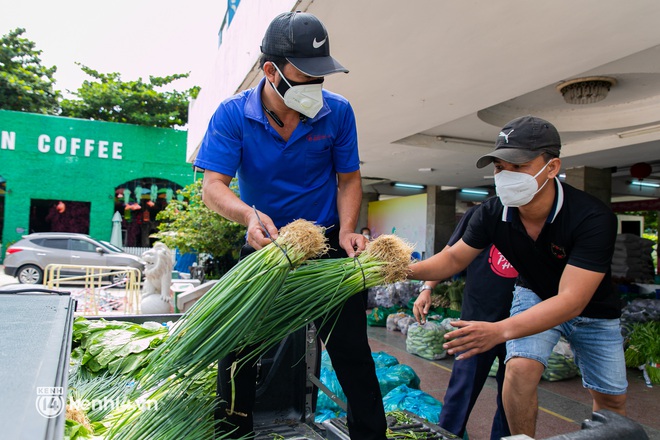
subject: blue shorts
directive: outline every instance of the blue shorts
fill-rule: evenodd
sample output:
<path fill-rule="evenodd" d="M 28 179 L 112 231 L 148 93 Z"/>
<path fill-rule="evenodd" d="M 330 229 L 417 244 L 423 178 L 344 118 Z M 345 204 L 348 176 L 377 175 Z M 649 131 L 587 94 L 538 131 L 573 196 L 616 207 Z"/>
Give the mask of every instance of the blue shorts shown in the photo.
<path fill-rule="evenodd" d="M 626 393 L 627 384 L 625 360 L 619 319 L 598 319 L 579 316 L 549 330 L 534 335 L 507 341 L 507 361 L 514 357 L 521 357 L 535 360 L 547 367 L 548 358 L 561 335 L 568 340 L 575 355 L 575 361 L 580 370 L 584 387 L 604 394 L 621 395 Z M 517 315 L 542 301 L 533 291 L 523 287 L 515 286 L 510 316 Z"/>

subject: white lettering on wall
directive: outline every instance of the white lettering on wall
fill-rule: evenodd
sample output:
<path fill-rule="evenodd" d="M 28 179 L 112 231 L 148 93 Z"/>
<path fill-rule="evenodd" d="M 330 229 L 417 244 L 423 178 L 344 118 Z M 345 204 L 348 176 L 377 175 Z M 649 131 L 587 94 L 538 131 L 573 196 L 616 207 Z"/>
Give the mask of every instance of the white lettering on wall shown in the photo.
<path fill-rule="evenodd" d="M 80 148 L 80 145 L 81 139 L 77 138 L 72 138 L 70 144 L 70 155 L 75 156 Z"/>
<path fill-rule="evenodd" d="M 2 131 L 2 135 L 0 147 L 2 149 L 15 150 L 15 140 L 16 136 L 15 132 L 12 132 Z"/>
<path fill-rule="evenodd" d="M 90 156 L 94 149 L 94 145 L 95 141 L 92 139 L 86 139 L 85 142 L 85 156 L 88 157 Z"/>
<path fill-rule="evenodd" d="M 98 147 L 99 149 L 98 154 L 99 158 L 108 158 L 108 150 L 107 146 L 109 142 L 100 140 L 98 143 Z"/>
<path fill-rule="evenodd" d="M 52 151 L 59 155 L 65 155 L 76 156 L 83 155 L 86 157 L 97 157 L 101 159 L 106 159 L 123 160 L 122 151 L 123 143 L 114 141 L 76 138 L 68 138 L 64 136 L 57 136 L 52 139 L 48 134 L 39 134 L 37 141 L 37 150 L 41 153 L 49 153 Z M 11 131 L 0 131 L 0 149 L 5 150 L 15 150 L 16 142 L 16 133 Z"/>
<path fill-rule="evenodd" d="M 122 155 L 122 151 L 123 143 L 119 142 L 113 142 L 113 149 L 112 158 L 117 160 L 121 160 L 123 158 Z"/>
<path fill-rule="evenodd" d="M 46 153 L 50 151 L 50 138 L 47 134 L 43 134 L 38 137 L 38 150 L 43 153 Z"/>
<path fill-rule="evenodd" d="M 55 138 L 55 142 L 54 151 L 58 154 L 65 154 L 67 150 L 67 143 L 66 139 L 62 136 L 58 136 Z"/>

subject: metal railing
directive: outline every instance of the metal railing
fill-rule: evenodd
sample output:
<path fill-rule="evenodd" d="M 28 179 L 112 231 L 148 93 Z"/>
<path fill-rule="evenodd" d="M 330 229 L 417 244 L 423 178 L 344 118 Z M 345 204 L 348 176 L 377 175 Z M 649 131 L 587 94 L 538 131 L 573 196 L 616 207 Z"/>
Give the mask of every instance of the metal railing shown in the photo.
<path fill-rule="evenodd" d="M 45 267 L 44 280 L 44 285 L 51 289 L 61 289 L 61 285 L 82 282 L 83 287 L 76 292 L 72 292 L 72 297 L 77 300 L 79 305 L 78 312 L 88 315 L 99 315 L 99 311 L 120 310 L 125 314 L 139 314 L 141 294 L 140 289 L 140 271 L 136 268 L 109 266 L 92 266 L 61 264 L 51 264 Z M 81 275 L 70 275 L 74 271 Z M 111 284 L 106 285 L 109 279 Z"/>

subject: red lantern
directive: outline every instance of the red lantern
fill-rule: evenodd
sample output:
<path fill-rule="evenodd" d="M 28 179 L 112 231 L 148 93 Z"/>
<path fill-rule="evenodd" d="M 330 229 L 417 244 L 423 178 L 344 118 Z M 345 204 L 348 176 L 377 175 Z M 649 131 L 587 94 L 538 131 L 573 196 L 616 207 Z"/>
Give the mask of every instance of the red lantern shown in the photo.
<path fill-rule="evenodd" d="M 634 164 L 630 168 L 630 175 L 635 178 L 641 180 L 649 176 L 652 172 L 652 166 L 647 163 L 642 162 Z"/>

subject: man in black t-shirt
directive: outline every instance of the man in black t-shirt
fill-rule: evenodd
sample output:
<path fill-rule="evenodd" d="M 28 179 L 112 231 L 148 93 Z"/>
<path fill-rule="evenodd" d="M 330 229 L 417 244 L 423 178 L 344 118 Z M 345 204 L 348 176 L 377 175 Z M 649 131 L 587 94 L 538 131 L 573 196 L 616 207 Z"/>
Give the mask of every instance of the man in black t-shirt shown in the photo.
<path fill-rule="evenodd" d="M 444 279 L 463 270 L 487 245 L 494 244 L 518 271 L 510 317 L 500 322 L 460 321 L 453 323 L 458 329 L 448 333 L 445 347 L 450 354 L 460 353 L 457 359 L 468 358 L 507 340 L 507 364 L 503 394 L 503 401 L 512 434 L 525 434 L 534 438 L 537 412 L 537 386 L 553 347 L 562 334 L 569 340 L 582 374 L 583 384 L 593 396 L 593 410 L 608 409 L 624 415 L 627 385 L 619 318 L 620 302 L 612 287 L 610 269 L 616 234 L 616 218 L 610 209 L 599 200 L 558 180 L 561 163 L 559 156 L 561 145 L 559 134 L 553 125 L 540 118 L 526 116 L 509 121 L 500 132 L 493 152 L 479 159 L 476 166 L 481 168 L 493 162 L 495 166 L 495 182 L 498 198 L 486 201 L 472 218 L 462 239 L 452 246 L 424 261 L 412 264 L 410 278 L 428 280 Z M 429 309 L 430 297 L 424 291 L 415 302 L 414 313 L 419 316 Z"/>
<path fill-rule="evenodd" d="M 511 434 L 508 425 L 502 401 L 502 389 L 504 380 L 506 348 L 503 342 L 488 350 L 469 358 L 454 361 L 450 378 L 439 419 L 438 425 L 459 437 L 463 437 L 469 417 L 489 374 L 494 361 L 498 359 L 498 368 L 496 376 L 497 388 L 496 409 L 491 429 L 490 440 L 498 440 Z M 508 262 L 494 245 L 489 245 L 467 266 L 461 309 L 461 320 L 473 320 L 496 322 L 508 317 L 511 304 L 514 282 L 518 274 L 514 267 Z M 471 218 L 480 205 L 469 208 L 460 220 L 446 246 L 452 246 L 461 239 Z M 421 292 L 432 289 L 439 283 L 434 281 L 426 281 L 422 287 Z"/>

